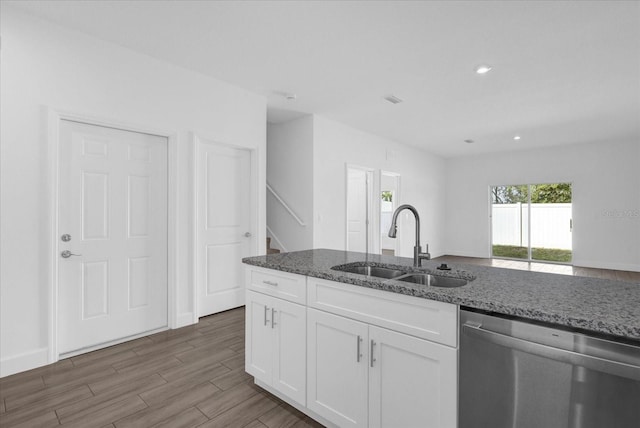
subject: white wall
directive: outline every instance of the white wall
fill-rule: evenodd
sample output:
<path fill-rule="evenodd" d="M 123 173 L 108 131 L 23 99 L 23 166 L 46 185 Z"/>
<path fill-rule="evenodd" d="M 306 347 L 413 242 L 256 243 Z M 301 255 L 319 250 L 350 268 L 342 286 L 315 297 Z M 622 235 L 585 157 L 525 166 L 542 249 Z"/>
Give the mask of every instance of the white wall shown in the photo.
<path fill-rule="evenodd" d="M 264 188 L 266 160 L 266 99 L 219 81 L 154 59 L 105 42 L 34 19 L 3 5 L 1 27 L 2 48 L 1 79 L 1 194 L 0 291 L 1 295 L 0 336 L 0 355 L 2 375 L 47 363 L 48 329 L 48 245 L 47 164 L 47 136 L 46 107 L 110 121 L 171 132 L 177 139 L 178 174 L 177 311 L 178 320 L 189 320 L 194 309 L 191 305 L 191 246 L 189 234 L 192 201 L 190 176 L 191 172 L 190 132 L 218 141 L 258 149 L 260 176 L 260 188 Z M 261 214 L 257 239 L 264 243 L 265 215 Z M 259 213 L 265 213 L 265 196 L 262 191 L 259 197 Z"/>
<path fill-rule="evenodd" d="M 418 149 L 381 137 L 357 130 L 337 122 L 318 116 L 314 116 L 313 170 L 314 181 L 313 197 L 314 213 L 314 248 L 344 249 L 346 232 L 345 215 L 346 198 L 345 193 L 345 163 L 398 173 L 400 174 L 400 204 L 407 203 L 415 206 L 421 217 L 421 241 L 423 245 L 427 243 L 433 257 L 444 254 L 444 244 L 445 232 L 442 228 L 445 220 L 445 214 L 443 201 L 445 197 L 445 163 L 443 159 Z M 401 217 L 402 223 L 397 227 L 401 242 L 400 256 L 412 257 L 414 241 L 414 222 L 411 214 L 406 210 Z M 378 171 L 373 178 L 379 181 Z"/>
<path fill-rule="evenodd" d="M 446 172 L 447 190 L 446 205 L 447 253 L 453 255 L 490 257 L 489 198 L 490 185 L 566 182 L 573 182 L 573 265 L 640 271 L 640 141 L 627 142 L 591 144 L 580 144 L 529 151 L 522 151 L 451 159 L 447 160 Z"/>
<path fill-rule="evenodd" d="M 278 194 L 290 207 L 306 226 L 301 226 L 269 192 L 267 192 L 267 223 L 272 232 L 282 243 L 287 251 L 293 251 L 309 249 L 313 246 L 313 116 L 305 116 L 288 122 L 277 124 L 267 124 L 267 181 Z M 274 243 L 272 239 L 272 246 L 277 247 Z"/>

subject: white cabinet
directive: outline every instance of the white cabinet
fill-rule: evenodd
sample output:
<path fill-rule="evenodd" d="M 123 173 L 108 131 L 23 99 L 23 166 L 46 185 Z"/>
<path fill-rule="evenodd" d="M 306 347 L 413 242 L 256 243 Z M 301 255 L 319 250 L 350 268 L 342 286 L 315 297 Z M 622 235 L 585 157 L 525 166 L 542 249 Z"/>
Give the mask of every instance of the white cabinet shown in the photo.
<path fill-rule="evenodd" d="M 370 369 L 369 374 L 369 427 L 440 428 L 457 427 L 457 350 L 452 348 L 421 339 L 370 325 L 369 330 Z"/>
<path fill-rule="evenodd" d="M 301 275 L 267 269 L 256 267 L 248 267 L 246 271 L 246 289 L 255 291 L 304 305 L 306 304 L 306 277 Z"/>
<path fill-rule="evenodd" d="M 307 306 L 389 329 L 453 347 L 457 347 L 458 335 L 457 323 L 458 317 L 458 309 L 456 305 L 375 289 L 309 277 L 307 281 Z"/>
<path fill-rule="evenodd" d="M 245 371 L 303 406 L 306 405 L 306 310 L 304 306 L 248 290 L 246 294 L 246 336 Z"/>
<path fill-rule="evenodd" d="M 307 337 L 308 345 L 308 394 L 307 407 L 321 416 L 341 427 L 367 427 L 367 374 L 368 370 L 367 359 L 368 353 L 366 349 L 368 329 L 366 324 L 317 310 L 307 309 L 308 319 Z"/>
<path fill-rule="evenodd" d="M 246 370 L 262 386 L 326 425 L 344 427 L 454 428 L 457 423 L 457 327 L 458 309 L 456 305 L 267 269 L 248 267 L 246 301 Z"/>
<path fill-rule="evenodd" d="M 456 376 L 457 372 L 457 353 L 455 349 L 404 334 L 313 309 L 308 309 L 308 380 L 307 407 L 321 416 L 341 427 L 386 427 L 421 428 L 434 427 L 438 428 L 455 427 L 457 418 Z"/>

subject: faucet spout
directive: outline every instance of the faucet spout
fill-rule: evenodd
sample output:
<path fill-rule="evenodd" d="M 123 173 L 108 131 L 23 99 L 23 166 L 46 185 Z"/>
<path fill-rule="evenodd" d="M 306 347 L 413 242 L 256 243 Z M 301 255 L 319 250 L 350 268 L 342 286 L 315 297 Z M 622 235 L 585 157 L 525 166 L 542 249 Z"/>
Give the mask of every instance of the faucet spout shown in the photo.
<path fill-rule="evenodd" d="M 405 204 L 398 207 L 393 214 L 391 225 L 388 235 L 391 238 L 396 238 L 397 234 L 397 219 L 400 212 L 406 209 L 412 212 L 415 218 L 416 223 L 415 232 L 414 261 L 414 267 L 420 267 L 423 259 L 430 259 L 430 255 L 428 252 L 422 253 L 420 242 L 420 220 L 418 212 L 413 205 Z"/>

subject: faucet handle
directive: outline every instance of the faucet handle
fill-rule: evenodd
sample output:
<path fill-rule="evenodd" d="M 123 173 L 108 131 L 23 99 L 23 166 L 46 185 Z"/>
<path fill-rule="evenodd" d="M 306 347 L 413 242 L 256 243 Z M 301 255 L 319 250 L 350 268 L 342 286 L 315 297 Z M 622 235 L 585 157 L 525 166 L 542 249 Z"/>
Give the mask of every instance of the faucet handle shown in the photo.
<path fill-rule="evenodd" d="M 421 246 L 418 250 L 419 250 L 418 258 L 429 260 L 431 259 L 431 256 L 429 252 L 429 246 L 430 245 L 426 244 L 426 250 L 423 254 Z"/>

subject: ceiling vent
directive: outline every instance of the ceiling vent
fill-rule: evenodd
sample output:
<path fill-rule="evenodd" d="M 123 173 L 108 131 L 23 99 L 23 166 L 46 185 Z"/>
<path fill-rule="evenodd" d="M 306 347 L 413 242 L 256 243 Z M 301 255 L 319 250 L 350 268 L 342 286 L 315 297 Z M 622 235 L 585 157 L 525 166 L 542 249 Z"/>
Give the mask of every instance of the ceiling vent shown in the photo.
<path fill-rule="evenodd" d="M 384 97 L 385 100 L 393 104 L 398 104 L 402 102 L 403 102 L 403 100 L 394 95 L 389 95 Z"/>

